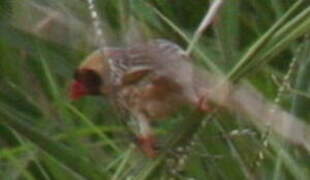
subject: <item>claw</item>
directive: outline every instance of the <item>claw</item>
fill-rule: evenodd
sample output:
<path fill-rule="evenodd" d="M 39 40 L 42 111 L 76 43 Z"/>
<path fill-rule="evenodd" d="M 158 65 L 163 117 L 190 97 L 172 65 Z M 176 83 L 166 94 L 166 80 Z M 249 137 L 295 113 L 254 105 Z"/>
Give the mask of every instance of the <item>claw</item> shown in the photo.
<path fill-rule="evenodd" d="M 212 112 L 213 110 L 213 108 L 209 106 L 209 104 L 207 102 L 207 98 L 204 96 L 200 98 L 199 99 L 197 103 L 198 110 L 204 112 Z"/>
<path fill-rule="evenodd" d="M 142 151 L 147 155 L 145 156 L 151 157 L 149 158 L 154 158 L 158 156 L 157 148 L 158 150 L 155 138 L 152 136 L 138 136 L 137 139 L 137 143 Z"/>

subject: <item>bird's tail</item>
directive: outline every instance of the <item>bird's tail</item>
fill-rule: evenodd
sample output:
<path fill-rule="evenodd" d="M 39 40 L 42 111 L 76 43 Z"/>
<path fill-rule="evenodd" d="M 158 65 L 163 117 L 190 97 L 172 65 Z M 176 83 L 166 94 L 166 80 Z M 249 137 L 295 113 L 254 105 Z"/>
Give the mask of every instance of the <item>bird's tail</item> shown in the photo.
<path fill-rule="evenodd" d="M 238 84 L 233 84 L 228 82 L 225 78 L 221 78 L 213 76 L 210 73 L 204 74 L 204 80 L 202 81 L 198 79 L 200 82 L 199 89 L 200 97 L 206 91 L 207 101 L 229 110 L 229 111 L 241 113 L 254 124 L 259 128 L 269 127 L 271 131 L 279 135 L 291 143 L 303 146 L 306 149 L 310 152 L 310 129 L 309 125 L 277 105 L 269 101 L 257 90 L 248 83 L 246 82 L 241 82 Z M 202 88 L 207 87 L 209 88 Z"/>

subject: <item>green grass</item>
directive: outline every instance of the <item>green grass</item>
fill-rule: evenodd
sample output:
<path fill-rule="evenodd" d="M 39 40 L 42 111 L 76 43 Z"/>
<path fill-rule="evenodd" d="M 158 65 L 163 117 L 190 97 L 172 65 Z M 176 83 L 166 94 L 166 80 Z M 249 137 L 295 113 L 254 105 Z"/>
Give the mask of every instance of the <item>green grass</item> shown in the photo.
<path fill-rule="evenodd" d="M 96 42 L 86 2 L 77 0 L 42 1 L 34 0 L 0 1 L 0 179 L 126 179 L 168 179 L 172 177 L 179 179 L 299 179 L 310 179 L 310 154 L 304 147 L 293 145 L 266 128 L 259 128 L 246 119 L 250 119 L 239 112 L 230 112 L 221 107 L 207 115 L 197 112 L 181 112 L 166 122 L 160 123 L 156 127 L 163 151 L 157 159 L 149 159 L 134 147 L 130 130 L 119 122 L 108 101 L 103 97 L 88 97 L 76 102 L 71 102 L 68 98 L 68 89 L 74 69 L 84 57 L 96 49 Z M 308 125 L 310 114 L 309 88 L 310 36 L 310 2 L 298 0 L 264 0 L 258 1 L 244 0 L 226 1 L 213 26 L 205 31 L 194 47 L 192 55 L 199 66 L 219 75 L 223 75 L 232 82 L 248 81 L 255 87 L 270 101 L 274 101 L 288 71 L 293 72 L 286 82 L 291 86 L 280 94 L 279 105 Z M 125 33 L 130 26 L 129 15 L 135 17 L 146 38 L 165 38 L 177 43 L 186 49 L 193 39 L 193 35 L 209 7 L 209 1 L 170 1 L 154 0 L 150 1 L 136 0 L 103 0 L 97 2 L 97 9 L 100 15 L 106 43 L 113 45 L 124 44 L 126 36 L 134 37 L 126 43 L 135 41 L 134 35 Z M 32 33 L 37 23 L 49 14 L 64 14 L 63 21 L 54 27 L 62 33 L 48 34 L 51 38 L 44 38 L 37 33 Z M 239 135 L 231 134 L 237 129 L 241 131 L 247 129 L 251 130 Z M 270 144 L 266 147 L 263 145 L 266 138 Z M 278 83 L 273 82 L 272 76 L 277 77 Z M 295 66 L 290 68 L 291 61 L 295 62 Z M 264 159 L 260 159 L 258 154 L 263 154 Z M 181 146 L 185 152 L 179 152 Z"/>

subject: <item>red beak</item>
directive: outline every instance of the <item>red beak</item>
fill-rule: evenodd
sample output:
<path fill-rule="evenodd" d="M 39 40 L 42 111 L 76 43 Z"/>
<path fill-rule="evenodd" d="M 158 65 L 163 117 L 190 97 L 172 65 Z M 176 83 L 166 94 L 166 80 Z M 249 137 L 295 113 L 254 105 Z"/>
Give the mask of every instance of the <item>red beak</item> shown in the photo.
<path fill-rule="evenodd" d="M 88 91 L 84 83 L 83 83 L 79 81 L 75 81 L 71 84 L 70 89 L 70 99 L 75 100 L 76 100 L 88 94 Z"/>

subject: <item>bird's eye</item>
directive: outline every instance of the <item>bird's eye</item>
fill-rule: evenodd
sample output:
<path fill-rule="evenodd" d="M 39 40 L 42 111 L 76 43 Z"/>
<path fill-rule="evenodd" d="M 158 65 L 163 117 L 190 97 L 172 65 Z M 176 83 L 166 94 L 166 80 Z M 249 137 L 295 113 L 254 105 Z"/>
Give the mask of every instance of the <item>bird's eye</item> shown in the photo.
<path fill-rule="evenodd" d="M 93 71 L 86 71 L 88 72 L 84 72 L 86 73 L 82 75 L 84 76 L 86 82 L 89 84 L 92 84 L 94 86 L 100 86 L 101 82 L 102 84 L 100 76 L 95 72 Z"/>
<path fill-rule="evenodd" d="M 100 88 L 103 83 L 102 79 L 99 74 L 95 72 L 92 70 L 85 69 L 81 71 L 78 73 L 77 77 L 79 80 L 84 82 L 86 86 L 89 90 L 91 94 L 100 94 Z"/>

